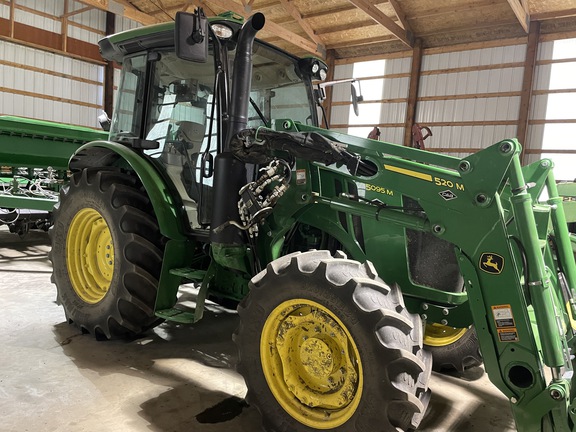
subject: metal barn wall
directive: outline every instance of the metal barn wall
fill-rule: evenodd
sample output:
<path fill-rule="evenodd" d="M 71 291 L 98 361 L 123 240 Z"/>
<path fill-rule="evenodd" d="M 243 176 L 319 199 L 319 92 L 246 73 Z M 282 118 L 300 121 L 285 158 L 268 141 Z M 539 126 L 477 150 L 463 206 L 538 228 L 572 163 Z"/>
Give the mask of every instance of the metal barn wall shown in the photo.
<path fill-rule="evenodd" d="M 526 45 L 514 45 L 462 51 L 423 55 L 416 119 L 417 123 L 430 127 L 433 133 L 426 143 L 429 148 L 442 149 L 443 152 L 456 156 L 463 156 L 507 138 L 511 138 L 516 136 L 523 76 L 523 69 L 526 52 Z"/>
<path fill-rule="evenodd" d="M 526 162 L 534 162 L 543 158 L 549 158 L 554 161 L 556 179 L 573 181 L 576 177 L 576 140 L 573 135 L 576 123 L 576 38 L 572 34 L 572 38 L 551 40 L 546 39 L 540 43 L 536 67 L 530 116 L 528 145 L 526 149 Z"/>
<path fill-rule="evenodd" d="M 357 136 L 366 137 L 373 127 L 379 127 L 381 134 L 380 140 L 395 143 L 403 143 L 404 125 L 410 76 L 411 57 L 385 58 L 383 62 L 368 63 L 368 72 L 358 74 L 358 69 L 354 70 L 354 64 L 338 64 L 335 68 L 334 79 L 358 78 L 364 100 L 359 107 L 359 117 L 349 115 L 351 104 L 351 94 L 349 86 L 343 84 L 335 86 L 332 99 L 331 121 L 334 129 Z"/>
<path fill-rule="evenodd" d="M 26 117 L 92 127 L 98 127 L 97 117 L 101 112 L 103 105 L 104 61 L 84 60 L 80 54 L 66 54 L 67 43 L 74 44 L 77 51 L 87 47 L 91 49 L 91 56 L 97 50 L 96 43 L 104 35 L 106 14 L 96 9 L 86 10 L 84 5 L 75 1 L 68 1 L 68 10 L 64 10 L 65 2 L 58 0 L 18 0 L 14 7 L 14 17 L 15 25 L 31 26 L 23 28 L 37 32 L 37 37 L 53 37 L 52 45 L 45 50 L 36 48 L 38 44 L 20 44 L 18 39 L 0 41 L 0 114 L 22 116 Z M 8 19 L 10 15 L 10 7 L 4 3 L 0 8 L 0 18 Z"/>

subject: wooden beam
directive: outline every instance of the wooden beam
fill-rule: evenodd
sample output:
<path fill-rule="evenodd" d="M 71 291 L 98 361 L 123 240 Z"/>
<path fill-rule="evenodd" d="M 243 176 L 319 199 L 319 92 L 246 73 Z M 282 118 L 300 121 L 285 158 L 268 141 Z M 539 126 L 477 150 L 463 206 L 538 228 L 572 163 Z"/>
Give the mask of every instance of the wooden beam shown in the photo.
<path fill-rule="evenodd" d="M 314 43 L 297 34 L 292 32 L 277 24 L 271 21 L 267 20 L 262 31 L 268 34 L 279 37 L 302 49 L 322 58 L 326 58 L 326 48 L 322 45 Z M 229 10 L 244 17 L 247 15 L 242 6 L 237 3 L 227 0 L 209 0 L 211 4 L 215 5 L 225 10 Z M 205 4 L 205 0 L 197 0 L 201 5 Z"/>
<path fill-rule="evenodd" d="M 445 15 L 456 15 L 471 11 L 475 12 L 479 9 L 487 8 L 491 8 L 502 4 L 501 0 L 477 0 L 468 4 L 460 4 L 455 2 L 448 6 L 437 6 L 430 9 L 419 10 L 417 15 L 419 20 L 421 19 L 438 17 Z"/>
<path fill-rule="evenodd" d="M 524 66 L 524 73 L 523 80 L 517 129 L 517 138 L 523 147 L 521 158 L 521 163 L 523 160 L 527 144 L 529 120 L 530 109 L 532 96 L 534 77 L 536 65 L 538 42 L 540 34 L 540 22 L 532 22 L 528 37 L 528 43 Z"/>
<path fill-rule="evenodd" d="M 412 30 L 409 24 L 406 16 L 402 9 L 397 0 L 389 0 L 390 5 L 393 7 L 395 13 L 399 20 L 400 25 L 405 31 L 409 31 L 412 32 Z"/>
<path fill-rule="evenodd" d="M 414 43 L 412 32 L 405 30 L 394 22 L 391 18 L 386 15 L 372 3 L 368 0 L 347 0 L 366 13 L 375 21 L 384 27 L 405 44 L 410 47 L 412 47 Z"/>
<path fill-rule="evenodd" d="M 292 0 L 279 0 L 285 10 L 292 16 L 304 31 L 316 44 L 321 45 L 325 45 L 322 39 L 317 35 L 308 22 L 304 20 L 301 14 L 293 4 Z"/>
<path fill-rule="evenodd" d="M 183 5 L 179 6 L 183 12 L 187 12 L 190 8 L 194 7 L 198 8 L 199 7 L 203 9 L 205 13 L 209 15 L 210 16 L 216 16 L 217 14 L 207 5 L 204 3 L 203 5 L 200 1 L 194 0 L 187 0 L 185 5 Z"/>
<path fill-rule="evenodd" d="M 64 12 L 63 16 L 61 20 L 61 24 L 62 44 L 62 50 L 66 52 L 67 51 L 68 33 L 68 26 L 69 0 L 64 0 Z"/>
<path fill-rule="evenodd" d="M 527 34 L 529 32 L 530 22 L 530 16 L 527 9 L 527 4 L 522 5 L 519 0 L 507 0 L 517 19 L 524 30 Z"/>
<path fill-rule="evenodd" d="M 306 13 L 302 15 L 304 19 L 308 19 L 324 17 L 329 15 L 333 15 L 344 12 L 348 12 L 356 9 L 355 5 L 347 4 L 341 5 L 328 8 L 327 7 L 317 11 L 313 12 Z M 375 5 L 382 4 L 388 2 L 385 0 L 376 0 L 372 2 Z"/>
<path fill-rule="evenodd" d="M 67 11 L 67 9 L 65 6 L 65 11 L 61 18 L 68 18 L 71 16 L 77 15 L 93 9 L 95 9 L 93 7 L 89 6 L 73 11 Z"/>
<path fill-rule="evenodd" d="M 14 0 L 10 2 L 9 16 L 10 24 L 10 30 L 9 34 L 10 38 L 14 38 L 15 18 L 15 0 Z"/>
<path fill-rule="evenodd" d="M 155 24 L 162 21 L 142 12 L 133 7 L 127 5 L 113 0 L 77 0 L 84 4 L 104 11 L 108 11 L 124 17 L 138 22 L 145 25 Z"/>
<path fill-rule="evenodd" d="M 411 69 L 410 75 L 409 92 L 407 104 L 406 115 L 404 141 L 404 146 L 411 146 L 412 142 L 412 128 L 415 122 L 417 105 L 419 90 L 419 86 L 421 71 L 423 49 L 422 48 L 422 41 L 419 37 L 415 42 L 413 50 Z"/>
<path fill-rule="evenodd" d="M 531 14 L 531 21 L 539 21 L 557 19 L 573 17 L 576 17 L 576 8 L 572 8 L 571 9 L 549 12 L 537 13 Z"/>

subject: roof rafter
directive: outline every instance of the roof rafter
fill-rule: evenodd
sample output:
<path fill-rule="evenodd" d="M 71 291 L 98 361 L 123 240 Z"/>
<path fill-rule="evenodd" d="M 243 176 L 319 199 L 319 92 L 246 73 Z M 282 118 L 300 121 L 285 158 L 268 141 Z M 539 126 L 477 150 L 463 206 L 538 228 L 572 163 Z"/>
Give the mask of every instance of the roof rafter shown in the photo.
<path fill-rule="evenodd" d="M 375 21 L 384 27 L 389 31 L 397 38 L 409 47 L 413 47 L 414 40 L 412 32 L 404 29 L 394 22 L 394 20 L 389 17 L 368 0 L 347 0 L 367 14 Z"/>
<path fill-rule="evenodd" d="M 507 0 L 509 4 L 520 24 L 526 33 L 530 32 L 529 31 L 530 21 L 530 17 L 527 0 Z"/>
<path fill-rule="evenodd" d="M 406 16 L 402 9 L 397 0 L 389 0 L 389 2 L 399 20 L 400 24 L 399 24 L 404 30 L 412 32 L 411 28 L 409 24 Z"/>
<path fill-rule="evenodd" d="M 293 4 L 292 0 L 279 0 L 285 10 L 293 17 L 300 26 L 312 40 L 316 43 L 320 45 L 324 45 L 323 41 L 315 32 L 312 28 L 309 23 L 304 20 L 301 14 Z"/>
<path fill-rule="evenodd" d="M 208 15 L 215 16 L 216 14 L 209 6 L 202 2 L 195 0 L 185 0 L 183 5 L 180 5 L 179 7 L 181 11 L 186 12 L 192 7 L 201 8 L 205 11 Z"/>

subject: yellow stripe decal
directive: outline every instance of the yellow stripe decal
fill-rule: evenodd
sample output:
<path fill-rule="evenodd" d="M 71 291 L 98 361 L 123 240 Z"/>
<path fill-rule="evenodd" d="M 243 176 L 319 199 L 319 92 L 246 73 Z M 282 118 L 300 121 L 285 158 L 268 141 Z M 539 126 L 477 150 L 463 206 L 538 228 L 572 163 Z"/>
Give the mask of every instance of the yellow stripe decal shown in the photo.
<path fill-rule="evenodd" d="M 384 165 L 384 169 L 395 172 L 420 179 L 425 180 L 431 182 L 433 181 L 431 175 L 427 174 L 398 167 L 389 165 Z"/>

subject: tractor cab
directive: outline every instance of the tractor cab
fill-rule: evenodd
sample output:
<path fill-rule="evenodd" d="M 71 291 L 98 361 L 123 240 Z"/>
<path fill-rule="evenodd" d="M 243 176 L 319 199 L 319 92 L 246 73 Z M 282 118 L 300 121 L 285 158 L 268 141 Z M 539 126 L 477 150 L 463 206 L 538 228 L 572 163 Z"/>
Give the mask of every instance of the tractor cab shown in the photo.
<path fill-rule="evenodd" d="M 237 54 L 241 22 L 235 17 L 217 17 L 207 21 L 199 10 L 194 14 L 180 14 L 175 23 L 162 24 L 144 29 L 135 29 L 105 38 L 99 43 L 104 57 L 122 64 L 121 81 L 118 90 L 109 139 L 142 152 L 164 175 L 176 196 L 181 200 L 191 229 L 202 230 L 211 224 L 215 157 L 226 149 L 228 135 L 239 116 L 230 111 L 234 103 L 234 86 L 249 89 L 248 112 L 240 117 L 243 128 L 273 127 L 275 119 L 289 119 L 315 127 L 318 123 L 311 80 L 325 77 L 326 64 L 314 58 L 300 59 L 258 40 L 252 44 L 252 68 L 235 67 Z M 250 181 L 253 173 L 249 172 L 246 180 Z"/>

